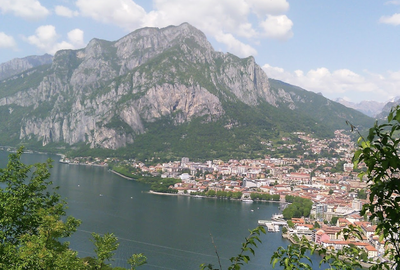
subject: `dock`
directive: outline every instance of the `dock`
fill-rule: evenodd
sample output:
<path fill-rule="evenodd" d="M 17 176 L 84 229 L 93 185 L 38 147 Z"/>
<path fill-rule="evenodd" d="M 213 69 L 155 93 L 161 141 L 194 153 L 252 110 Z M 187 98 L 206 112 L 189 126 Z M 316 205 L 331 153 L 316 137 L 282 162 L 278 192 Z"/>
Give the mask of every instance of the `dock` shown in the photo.
<path fill-rule="evenodd" d="M 258 225 L 265 226 L 266 226 L 269 232 L 276 232 L 280 231 L 279 226 L 287 226 L 287 222 L 286 221 L 262 220 L 258 220 Z"/>

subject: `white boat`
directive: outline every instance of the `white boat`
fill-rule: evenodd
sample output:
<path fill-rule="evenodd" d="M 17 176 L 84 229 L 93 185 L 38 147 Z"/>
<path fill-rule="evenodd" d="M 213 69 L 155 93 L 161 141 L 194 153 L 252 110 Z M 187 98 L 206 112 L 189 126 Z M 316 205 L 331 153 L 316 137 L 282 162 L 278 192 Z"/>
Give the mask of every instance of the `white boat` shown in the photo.
<path fill-rule="evenodd" d="M 70 160 L 69 159 L 61 158 L 59 161 L 59 163 L 68 164 L 70 163 Z"/>
<path fill-rule="evenodd" d="M 273 214 L 271 219 L 274 220 L 283 220 L 284 219 L 283 214 Z"/>
<path fill-rule="evenodd" d="M 240 200 L 243 202 L 251 203 L 254 201 L 251 199 L 248 198 Z"/>

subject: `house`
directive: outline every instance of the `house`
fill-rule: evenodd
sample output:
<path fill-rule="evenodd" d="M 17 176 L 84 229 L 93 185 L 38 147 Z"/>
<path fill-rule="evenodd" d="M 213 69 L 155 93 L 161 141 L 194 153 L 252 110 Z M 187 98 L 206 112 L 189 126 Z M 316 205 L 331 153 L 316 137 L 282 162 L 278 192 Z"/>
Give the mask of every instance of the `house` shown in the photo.
<path fill-rule="evenodd" d="M 313 239 L 316 244 L 321 244 L 321 242 L 325 241 L 329 241 L 330 239 L 329 235 L 328 235 L 324 232 L 325 231 L 321 229 L 317 231 L 315 230 L 314 229 L 313 235 Z"/>

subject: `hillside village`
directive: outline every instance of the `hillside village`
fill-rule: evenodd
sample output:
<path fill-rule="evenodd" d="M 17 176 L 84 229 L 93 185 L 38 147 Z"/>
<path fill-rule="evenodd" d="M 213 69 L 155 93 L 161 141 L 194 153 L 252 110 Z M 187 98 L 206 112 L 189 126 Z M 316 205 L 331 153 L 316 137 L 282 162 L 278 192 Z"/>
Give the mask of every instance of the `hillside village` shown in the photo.
<path fill-rule="evenodd" d="M 184 156 L 180 161 L 175 161 L 149 166 L 135 160 L 123 161 L 116 159 L 91 159 L 77 158 L 65 161 L 69 163 L 103 166 L 112 161 L 127 164 L 143 174 L 179 179 L 178 183 L 169 187 L 170 191 L 179 195 L 201 194 L 211 191 L 235 192 L 241 194 L 243 199 L 250 199 L 252 193 L 266 193 L 272 195 L 279 195 L 280 201 L 284 206 L 286 195 L 296 196 L 309 199 L 314 203 L 309 217 L 292 218 L 293 227 L 288 230 L 289 239 L 293 234 L 300 236 L 305 236 L 312 241 L 325 247 L 337 250 L 346 245 L 353 244 L 365 250 L 364 260 L 377 260 L 383 252 L 383 244 L 374 233 L 376 227 L 358 214 L 367 198 L 366 182 L 358 179 L 358 172 L 354 172 L 351 161 L 354 151 L 354 143 L 344 130 L 336 130 L 334 139 L 318 140 L 309 135 L 299 132 L 294 134 L 298 139 L 295 144 L 291 138 L 281 138 L 285 143 L 280 144 L 274 149 L 271 143 L 264 144 L 271 147 L 272 151 L 278 151 L 285 148 L 290 149 L 301 146 L 304 151 L 303 155 L 296 158 L 274 157 L 267 156 L 262 159 L 253 160 L 249 159 L 224 161 L 220 160 L 214 160 L 203 163 L 191 161 Z M 337 233 L 350 224 L 359 225 L 363 233 L 363 241 L 353 240 L 346 241 Z"/>

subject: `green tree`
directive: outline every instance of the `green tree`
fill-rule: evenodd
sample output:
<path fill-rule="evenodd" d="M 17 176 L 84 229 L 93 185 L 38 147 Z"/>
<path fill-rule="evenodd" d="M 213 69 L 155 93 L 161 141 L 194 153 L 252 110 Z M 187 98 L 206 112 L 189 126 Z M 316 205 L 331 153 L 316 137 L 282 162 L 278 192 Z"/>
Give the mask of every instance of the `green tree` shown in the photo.
<path fill-rule="evenodd" d="M 294 228 L 295 226 L 295 224 L 290 220 L 288 220 L 287 223 L 289 227 L 290 228 Z"/>
<path fill-rule="evenodd" d="M 285 219 L 290 219 L 294 217 L 299 218 L 303 216 L 308 217 L 310 214 L 312 208 L 312 204 L 313 204 L 311 200 L 295 196 L 286 195 L 285 200 L 292 203 L 290 204 L 284 209 L 282 213 Z"/>
<path fill-rule="evenodd" d="M 67 239 L 74 233 L 81 222 L 73 217 L 65 217 L 66 202 L 60 200 L 60 196 L 56 193 L 56 189 L 51 186 L 49 169 L 52 161 L 31 165 L 27 165 L 21 162 L 21 156 L 23 152 L 22 146 L 16 153 L 10 154 L 6 168 L 0 170 L 0 215 L 0 269 L 33 269 L 37 270 L 46 269 L 107 269 L 105 261 L 111 259 L 113 252 L 118 245 L 114 234 L 107 234 L 102 237 L 93 233 L 98 259 L 90 258 L 80 259 L 76 251 L 70 249 Z"/>
<path fill-rule="evenodd" d="M 317 250 L 318 254 L 322 256 L 319 266 L 324 264 L 330 267 L 326 269 L 335 270 L 341 269 L 346 270 L 361 269 L 361 266 L 359 262 L 361 251 L 358 247 L 346 247 L 337 252 L 328 251 L 327 249 L 313 244 L 305 237 L 299 238 L 294 234 L 292 238 L 293 243 L 286 248 L 280 247 L 275 251 L 271 258 L 271 263 L 274 268 L 277 263 L 286 270 L 298 270 L 303 269 L 312 270 L 312 262 L 309 256 L 313 254 Z M 345 256 L 346 260 L 342 260 Z"/>
<path fill-rule="evenodd" d="M 340 218 L 335 216 L 333 217 L 332 217 L 330 222 L 332 226 L 333 224 L 334 226 L 337 224 L 337 220 Z"/>
<path fill-rule="evenodd" d="M 260 237 L 261 233 L 266 234 L 265 227 L 259 226 L 253 230 L 249 230 L 250 233 L 248 237 L 245 238 L 245 242 L 242 243 L 241 252 L 236 256 L 230 258 L 231 265 L 226 269 L 231 270 L 239 270 L 244 264 L 249 262 L 251 258 L 248 254 L 249 251 L 254 257 L 255 253 L 254 247 L 257 247 L 257 243 L 261 243 Z M 220 260 L 217 249 L 216 252 L 219 264 L 219 268 L 214 268 L 213 264 L 201 264 L 200 267 L 201 270 L 223 270 Z"/>
<path fill-rule="evenodd" d="M 285 269 L 303 269 L 312 270 L 311 266 L 312 262 L 310 258 L 307 254 L 307 251 L 312 248 L 307 239 L 300 240 L 296 235 L 293 235 L 295 243 L 290 245 L 286 249 L 280 246 L 274 253 L 271 259 L 271 263 L 274 268 L 277 263 Z"/>
<path fill-rule="evenodd" d="M 48 210 L 52 209 L 52 214 L 61 215 L 65 214 L 64 208 L 59 196 L 51 187 L 51 182 L 48 181 L 50 174 L 48 170 L 51 166 L 51 161 L 49 160 L 45 163 L 40 164 L 28 165 L 23 164 L 20 159 L 24 148 L 20 148 L 15 154 L 11 154 L 6 168 L 0 170 L 0 182 L 5 184 L 6 188 L 1 188 L 0 206 L 0 240 L 2 244 L 7 243 L 18 245 L 20 241 L 21 236 L 28 233 L 37 234 L 40 223 L 41 224 L 43 215 L 38 211 L 41 209 Z"/>
<path fill-rule="evenodd" d="M 359 174 L 360 178 L 366 177 L 369 190 L 369 202 L 364 204 L 360 214 L 362 215 L 369 214 L 369 220 L 377 220 L 376 234 L 380 236 L 380 241 L 385 240 L 385 252 L 384 256 L 390 260 L 396 269 L 400 269 L 400 248 L 398 235 L 400 231 L 400 206 L 399 208 L 400 197 L 396 194 L 400 194 L 399 175 L 400 171 L 399 140 L 400 122 L 400 106 L 395 106 L 388 115 L 387 123 L 381 124 L 376 123 L 369 131 L 367 138 L 360 136 L 358 143 L 358 149 L 353 156 L 354 168 L 362 162 L 366 164 L 367 170 Z M 375 268 L 389 267 L 387 262 L 383 262 Z"/>
<path fill-rule="evenodd" d="M 48 170 L 51 166 L 50 159 L 45 163 L 30 165 L 25 165 L 20 159 L 23 152 L 22 146 L 16 153 L 11 153 L 6 168 L 0 170 L 0 182 L 6 186 L 0 189 L 0 269 L 10 269 L 11 264 L 15 269 L 52 269 L 57 265 L 61 269 L 80 269 L 84 267 L 83 263 L 77 256 L 77 252 L 70 250 L 68 241 L 61 243 L 59 239 L 69 237 L 81 222 L 72 217 L 67 217 L 65 223 L 60 218 L 65 215 L 65 202 L 60 201 L 60 197 L 51 186 L 49 179 L 50 174 Z"/>
<path fill-rule="evenodd" d="M 47 210 L 41 209 L 38 214 L 42 223 L 38 226 L 36 234 L 26 233 L 19 237 L 19 242 L 17 246 L 10 243 L 2 243 L 0 251 L 1 253 L 0 269 L 11 269 L 11 264 L 14 269 L 86 269 L 83 261 L 77 256 L 77 252 L 69 249 L 69 243 L 65 242 L 61 243 L 58 239 L 67 237 L 75 231 L 80 222 L 75 219 L 70 217 L 64 222 L 60 220 L 60 216 L 52 214 L 52 209 Z"/>
<path fill-rule="evenodd" d="M 321 228 L 320 224 L 316 221 L 315 221 L 313 226 L 314 226 L 315 229 L 320 228 Z"/>
<path fill-rule="evenodd" d="M 136 268 L 147 263 L 147 258 L 141 253 L 137 254 L 133 254 L 128 260 L 128 262 L 131 266 L 131 270 L 136 270 Z"/>
<path fill-rule="evenodd" d="M 110 233 L 105 234 L 102 236 L 96 233 L 92 233 L 92 237 L 94 237 L 90 240 L 94 243 L 95 247 L 95 252 L 97 256 L 97 268 L 95 269 L 100 269 L 104 266 L 107 266 L 106 261 L 111 261 L 114 254 L 113 252 L 117 249 L 119 245 L 117 237 L 114 234 Z"/>
<path fill-rule="evenodd" d="M 364 189 L 361 189 L 357 191 L 357 198 L 362 199 L 367 199 L 368 195 Z"/>

